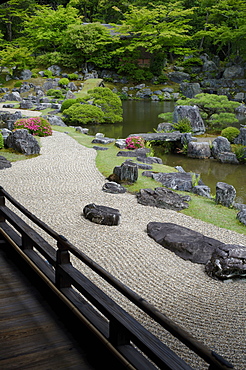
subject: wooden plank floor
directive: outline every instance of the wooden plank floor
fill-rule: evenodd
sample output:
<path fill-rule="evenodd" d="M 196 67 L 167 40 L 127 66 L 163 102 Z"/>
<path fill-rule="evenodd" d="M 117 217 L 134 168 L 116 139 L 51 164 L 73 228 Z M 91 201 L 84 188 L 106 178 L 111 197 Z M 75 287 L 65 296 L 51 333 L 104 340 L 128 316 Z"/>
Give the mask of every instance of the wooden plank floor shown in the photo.
<path fill-rule="evenodd" d="M 86 355 L 86 351 L 81 349 L 78 344 L 61 322 L 39 292 L 21 272 L 0 248 L 0 369 L 76 369 L 96 369 L 90 364 Z"/>

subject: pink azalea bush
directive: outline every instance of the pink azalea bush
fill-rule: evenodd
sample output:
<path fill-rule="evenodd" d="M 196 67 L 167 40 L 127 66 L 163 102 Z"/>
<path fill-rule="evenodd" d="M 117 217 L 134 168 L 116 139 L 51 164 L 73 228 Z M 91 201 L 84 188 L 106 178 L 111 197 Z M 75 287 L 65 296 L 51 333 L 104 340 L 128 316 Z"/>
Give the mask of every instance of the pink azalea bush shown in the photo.
<path fill-rule="evenodd" d="M 143 148 L 145 145 L 144 139 L 142 137 L 138 136 L 133 136 L 135 137 L 130 137 L 126 138 L 126 148 L 128 149 L 132 149 L 132 150 L 140 148 Z"/>
<path fill-rule="evenodd" d="M 17 120 L 14 124 L 14 131 L 18 129 L 27 129 L 31 135 L 44 137 L 45 136 L 51 136 L 52 134 L 52 129 L 50 123 L 45 119 L 41 117 L 29 117 L 31 118 Z"/>

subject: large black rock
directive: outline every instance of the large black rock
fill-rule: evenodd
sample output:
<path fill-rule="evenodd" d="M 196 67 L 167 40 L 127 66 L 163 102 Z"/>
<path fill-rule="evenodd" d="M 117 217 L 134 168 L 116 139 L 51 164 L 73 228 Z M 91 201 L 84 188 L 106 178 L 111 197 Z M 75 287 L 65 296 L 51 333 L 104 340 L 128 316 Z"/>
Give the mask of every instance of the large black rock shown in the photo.
<path fill-rule="evenodd" d="M 29 131 L 25 129 L 19 129 L 14 132 L 10 134 L 7 138 L 5 143 L 7 147 L 12 148 L 18 152 L 27 155 L 39 154 L 40 150 L 40 147 L 36 138 L 27 132 Z"/>
<path fill-rule="evenodd" d="M 98 224 L 111 226 L 118 225 L 120 221 L 120 217 L 121 215 L 118 209 L 111 208 L 106 206 L 98 205 L 97 205 L 93 203 L 85 206 L 83 210 L 83 214 L 86 219 L 88 219 L 93 222 Z"/>
<path fill-rule="evenodd" d="M 186 260 L 189 260 L 195 263 L 206 264 L 211 258 L 212 254 L 217 247 L 224 244 L 215 239 L 207 237 L 200 233 L 187 228 L 182 226 L 177 225 L 172 223 L 150 222 L 147 226 L 147 231 L 148 235 L 152 238 L 158 243 L 173 252 L 180 257 Z"/>
<path fill-rule="evenodd" d="M 189 207 L 188 203 L 184 201 L 183 197 L 169 189 L 161 187 L 157 187 L 159 188 L 155 188 L 155 190 L 151 189 L 141 189 L 136 195 L 138 203 L 148 206 L 153 206 L 159 208 L 169 209 L 177 211 L 188 208 Z"/>
<path fill-rule="evenodd" d="M 211 258 L 206 265 L 205 269 L 208 275 L 212 277 L 217 279 L 240 278 L 246 277 L 246 247 L 238 245 L 233 245 L 229 244 L 227 245 L 221 245 L 217 247 L 213 253 Z"/>
<path fill-rule="evenodd" d="M 114 167 L 113 174 L 118 178 L 120 182 L 133 183 L 137 181 L 138 177 L 138 165 L 135 163 L 128 161 L 127 161 L 118 166 Z"/>

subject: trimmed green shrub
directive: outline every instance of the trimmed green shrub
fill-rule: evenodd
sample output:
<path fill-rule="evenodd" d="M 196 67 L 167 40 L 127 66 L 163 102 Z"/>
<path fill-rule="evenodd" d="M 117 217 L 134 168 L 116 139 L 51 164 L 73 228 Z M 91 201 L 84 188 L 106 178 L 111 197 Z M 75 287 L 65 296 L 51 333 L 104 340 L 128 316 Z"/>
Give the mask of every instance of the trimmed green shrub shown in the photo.
<path fill-rule="evenodd" d="M 14 87 L 16 88 L 21 87 L 22 83 L 21 81 L 17 81 L 16 83 L 15 81 Z"/>
<path fill-rule="evenodd" d="M 221 132 L 221 136 L 222 136 L 228 139 L 230 143 L 233 143 L 235 138 L 239 135 L 240 131 L 238 128 L 234 127 L 228 127 L 224 129 Z"/>
<path fill-rule="evenodd" d="M 181 132 L 182 133 L 187 133 L 192 132 L 192 129 L 191 124 L 188 118 L 183 118 L 185 119 L 181 119 L 178 123 L 173 123 L 172 125 L 174 130 L 177 130 Z"/>
<path fill-rule="evenodd" d="M 76 103 L 71 106 L 67 109 L 63 111 L 63 113 L 66 117 L 64 119 L 66 123 L 70 123 L 74 124 L 78 123 L 82 124 L 93 123 L 103 123 L 104 121 L 104 114 L 102 110 L 98 107 L 93 105 Z"/>
<path fill-rule="evenodd" d="M 246 163 L 246 147 L 243 145 L 232 145 L 232 149 L 233 153 L 235 153 L 237 158 L 239 162 L 244 163 Z"/>
<path fill-rule="evenodd" d="M 61 106 L 61 112 L 62 112 L 67 109 L 72 105 L 78 103 L 77 99 L 68 99 L 64 101 L 63 102 Z"/>
<path fill-rule="evenodd" d="M 68 85 L 69 81 L 69 79 L 67 78 L 61 78 L 58 83 L 59 83 L 60 86 L 64 86 Z"/>
<path fill-rule="evenodd" d="M 63 95 L 61 90 L 51 89 L 49 89 L 46 94 L 48 95 L 46 96 L 51 96 L 57 99 L 63 99 Z"/>
<path fill-rule="evenodd" d="M 52 134 L 52 129 L 50 123 L 45 119 L 41 117 L 31 117 L 27 119 L 21 119 L 17 120 L 14 124 L 14 130 L 21 129 L 27 129 L 32 135 L 37 136 L 43 137 L 46 136 L 51 136 Z"/>
<path fill-rule="evenodd" d="M 68 74 L 69 81 L 70 80 L 77 80 L 78 78 L 78 74 L 74 73 L 70 73 L 72 74 Z"/>
<path fill-rule="evenodd" d="M 120 122 L 123 120 L 122 115 L 123 111 L 122 108 L 122 104 L 121 100 L 117 94 L 113 92 L 108 88 L 100 87 L 98 87 L 88 91 L 87 95 L 81 100 L 85 102 L 88 101 L 92 101 L 94 106 L 100 107 L 103 113 L 104 117 L 104 122 L 111 123 Z"/>
<path fill-rule="evenodd" d="M 0 148 L 1 150 L 4 146 L 4 139 L 1 133 L 0 134 Z"/>
<path fill-rule="evenodd" d="M 45 70 L 44 72 L 44 76 L 50 78 L 54 75 L 53 74 L 52 71 L 48 70 Z"/>

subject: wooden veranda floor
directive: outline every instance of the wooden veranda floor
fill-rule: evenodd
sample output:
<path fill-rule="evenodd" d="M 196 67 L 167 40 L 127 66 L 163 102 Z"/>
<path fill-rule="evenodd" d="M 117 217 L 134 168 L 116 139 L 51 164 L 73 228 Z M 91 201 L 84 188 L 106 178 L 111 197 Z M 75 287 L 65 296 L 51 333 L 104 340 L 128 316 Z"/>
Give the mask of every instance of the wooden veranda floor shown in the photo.
<path fill-rule="evenodd" d="M 92 354 L 88 352 L 88 346 L 82 347 L 74 338 L 55 313 L 44 297 L 8 256 L 0 247 L 0 366 L 1 370 L 10 369 L 96 369 L 102 368 L 95 363 L 95 358 L 98 349 L 94 348 L 94 360 Z M 79 334 L 83 337 L 83 332 Z M 108 364 L 104 364 L 106 369 Z M 108 368 L 112 368 L 110 364 Z"/>

